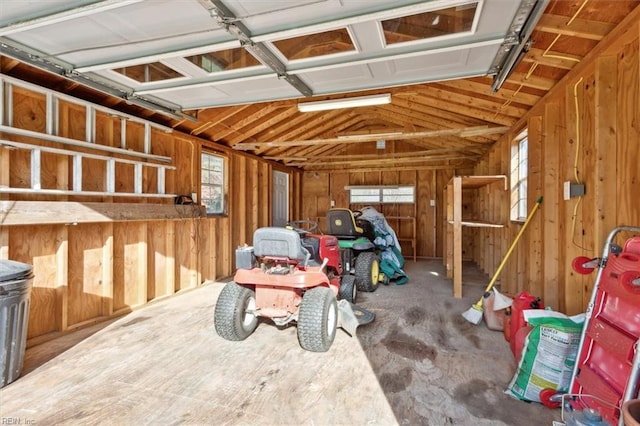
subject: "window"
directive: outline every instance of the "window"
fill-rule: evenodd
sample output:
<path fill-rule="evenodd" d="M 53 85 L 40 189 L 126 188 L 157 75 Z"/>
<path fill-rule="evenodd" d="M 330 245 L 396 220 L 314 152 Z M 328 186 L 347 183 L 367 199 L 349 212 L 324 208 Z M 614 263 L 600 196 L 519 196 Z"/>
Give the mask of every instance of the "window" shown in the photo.
<path fill-rule="evenodd" d="M 350 193 L 350 204 L 371 204 L 400 203 L 415 203 L 415 186 L 352 186 L 347 188 Z"/>
<path fill-rule="evenodd" d="M 184 58 L 200 67 L 209 73 L 238 69 L 261 65 L 259 61 L 243 48 L 236 48 L 226 50 L 211 52 L 204 54 L 191 56 Z"/>
<path fill-rule="evenodd" d="M 468 32 L 472 30 L 474 21 L 478 7 L 477 1 L 465 4 L 428 12 L 386 20 L 381 22 L 385 39 L 387 45 L 395 44 L 446 36 Z"/>
<path fill-rule="evenodd" d="M 293 60 L 310 58 L 333 54 L 355 51 L 355 47 L 347 30 L 343 28 L 325 32 L 301 36 L 283 40 L 275 41 L 273 43 L 288 60 Z"/>
<path fill-rule="evenodd" d="M 171 68 L 159 62 L 154 63 L 138 65 L 115 69 L 113 70 L 125 76 L 135 80 L 141 83 L 161 81 L 175 78 L 184 77 L 184 76 Z"/>
<path fill-rule="evenodd" d="M 217 214 L 223 214 L 225 211 L 225 195 L 226 191 L 225 184 L 225 158 L 220 156 L 207 153 L 202 153 L 201 160 L 201 201 L 206 207 L 206 211 L 208 215 Z"/>
<path fill-rule="evenodd" d="M 513 142 L 511 152 L 511 211 L 510 218 L 514 221 L 524 221 L 527 216 L 527 186 L 528 164 L 528 143 L 527 130 L 525 129 Z"/>

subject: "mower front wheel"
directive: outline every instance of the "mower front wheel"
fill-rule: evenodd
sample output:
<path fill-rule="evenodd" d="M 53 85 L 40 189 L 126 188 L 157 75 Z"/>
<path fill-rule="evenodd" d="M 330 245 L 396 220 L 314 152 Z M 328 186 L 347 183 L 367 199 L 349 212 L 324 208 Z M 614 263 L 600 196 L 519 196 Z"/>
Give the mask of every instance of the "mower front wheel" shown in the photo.
<path fill-rule="evenodd" d="M 339 291 L 340 299 L 344 299 L 351 303 L 355 303 L 357 296 L 357 286 L 355 283 L 355 276 L 351 275 L 346 275 L 342 277 Z"/>
<path fill-rule="evenodd" d="M 336 334 L 338 319 L 338 312 L 336 299 L 332 291 L 326 287 L 316 287 L 305 292 L 299 308 L 297 327 L 297 332 L 300 345 L 303 349 L 314 352 L 324 352 L 328 351 L 332 344 Z"/>
<path fill-rule="evenodd" d="M 215 328 L 218 335 L 226 340 L 235 341 L 245 340 L 257 327 L 258 319 L 255 314 L 256 304 L 255 292 L 234 282 L 228 282 L 222 290 L 217 300 L 215 308 L 214 317 Z"/>
<path fill-rule="evenodd" d="M 358 290 L 368 292 L 373 292 L 378 288 L 379 272 L 379 262 L 376 254 L 372 252 L 363 252 L 356 257 L 355 264 L 355 274 Z"/>

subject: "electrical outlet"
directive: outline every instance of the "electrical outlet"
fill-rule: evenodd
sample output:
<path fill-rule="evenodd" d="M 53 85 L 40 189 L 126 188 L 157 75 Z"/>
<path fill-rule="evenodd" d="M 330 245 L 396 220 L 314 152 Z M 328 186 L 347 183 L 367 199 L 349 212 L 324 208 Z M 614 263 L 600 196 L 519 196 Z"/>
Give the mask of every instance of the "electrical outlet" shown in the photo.
<path fill-rule="evenodd" d="M 436 201 L 435 199 L 431 199 L 430 201 L 430 205 L 431 207 L 435 207 L 436 205 Z"/>
<path fill-rule="evenodd" d="M 333 208 L 335 207 L 335 200 L 331 200 L 330 203 L 330 207 Z"/>
<path fill-rule="evenodd" d="M 577 196 L 581 196 L 585 194 L 585 188 L 584 184 L 577 184 L 570 181 L 565 181 L 563 187 L 563 199 L 568 200 L 573 197 Z"/>

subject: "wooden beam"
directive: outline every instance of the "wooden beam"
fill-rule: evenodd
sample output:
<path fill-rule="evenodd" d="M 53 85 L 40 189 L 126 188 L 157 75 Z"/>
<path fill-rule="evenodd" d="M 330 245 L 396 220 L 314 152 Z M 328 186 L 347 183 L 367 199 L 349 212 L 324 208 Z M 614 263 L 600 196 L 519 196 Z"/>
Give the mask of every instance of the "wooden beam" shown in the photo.
<path fill-rule="evenodd" d="M 92 202 L 84 203 L 76 202 L 0 201 L 0 225 L 6 226 L 15 225 L 56 224 L 95 223 L 106 222 L 133 221 L 142 221 L 191 218 L 206 216 L 205 207 L 200 205 L 149 204 L 131 203 L 104 203 Z"/>
<path fill-rule="evenodd" d="M 339 156 L 339 160 L 359 160 L 387 158 L 408 158 L 420 156 L 425 156 L 443 154 L 448 154 L 463 151 L 466 153 L 480 154 L 486 151 L 483 149 L 470 149 L 464 148 L 458 149 L 442 148 L 417 151 L 406 152 L 388 153 L 384 152 L 373 154 L 350 154 L 352 155 L 342 154 Z M 302 162 L 309 161 L 309 158 L 301 157 L 264 157 L 276 161 L 295 161 Z M 322 155 L 317 154 L 312 157 L 315 158 L 322 158 Z M 330 153 L 328 157 L 332 157 L 338 159 L 333 154 L 335 153 Z"/>
<path fill-rule="evenodd" d="M 464 155 L 458 154 L 456 155 L 441 155 L 432 157 L 428 156 L 423 156 L 412 158 L 404 158 L 400 159 L 396 158 L 390 158 L 380 157 L 375 159 L 361 160 L 338 160 L 334 161 L 294 163 L 290 163 L 289 166 L 296 167 L 328 165 L 346 165 L 352 167 L 375 165 L 380 165 L 396 164 L 400 161 L 403 165 L 407 163 L 424 162 L 425 163 L 446 160 L 463 160 L 468 159 L 472 160 L 480 158 L 480 155 Z"/>
<path fill-rule="evenodd" d="M 520 92 L 514 95 L 515 91 L 502 88 L 496 93 L 491 94 L 491 81 L 488 79 L 486 84 L 479 82 L 466 79 L 467 80 L 453 80 L 436 83 L 437 85 L 470 92 L 481 95 L 496 98 L 502 101 L 510 101 L 521 104 L 532 106 L 536 104 L 541 97 L 536 95 Z M 538 49 L 531 49 L 525 59 L 530 55 L 532 50 L 540 50 Z"/>
<path fill-rule="evenodd" d="M 271 111 L 271 116 L 258 120 L 258 122 L 253 121 L 250 126 L 246 126 L 242 130 L 242 135 L 227 139 L 228 145 L 234 145 L 240 142 L 245 141 L 262 132 L 271 130 L 272 127 L 278 123 L 284 122 L 288 122 L 291 117 L 297 114 L 297 110 L 294 107 L 290 108 L 282 109 Z"/>
<path fill-rule="evenodd" d="M 460 115 L 455 119 L 443 116 L 443 110 L 438 110 L 437 112 L 432 109 L 426 109 L 415 102 L 402 99 L 397 99 L 393 106 L 385 105 L 374 108 L 374 111 L 381 117 L 387 117 L 397 123 L 407 128 L 405 131 L 429 131 L 465 127 L 483 126 L 489 124 L 485 121 L 477 120 L 460 119 Z M 467 135 L 465 139 L 460 139 L 456 142 L 466 144 L 470 141 L 481 143 L 492 143 L 500 137 L 500 135 L 494 135 L 472 136 Z M 451 142 L 455 140 L 453 136 L 447 140 Z M 440 114 L 437 117 L 434 113 Z"/>
<path fill-rule="evenodd" d="M 570 18 L 566 16 L 553 15 L 549 14 L 544 14 L 538 22 L 535 29 L 540 31 L 567 36 L 576 37 L 592 40 L 599 41 L 615 28 L 615 24 L 603 22 L 580 19 L 575 19 L 567 26 Z"/>
<path fill-rule="evenodd" d="M 258 147 L 278 147 L 301 146 L 310 146 L 322 144 L 335 144 L 358 143 L 375 141 L 385 137 L 384 135 L 364 135 L 360 136 L 350 136 L 342 138 L 333 138 L 306 140 L 247 143 L 237 145 L 235 149 L 248 150 L 255 149 Z M 477 126 L 473 127 L 419 132 L 406 133 L 399 135 L 388 136 L 392 140 L 402 140 L 437 137 L 451 135 L 456 135 L 462 137 L 469 135 L 475 136 L 481 134 L 501 134 L 506 132 L 509 128 L 505 126 L 494 127 L 482 126 Z"/>
<path fill-rule="evenodd" d="M 516 123 L 514 124 L 513 128 L 519 128 L 526 125 L 526 121 L 531 114 L 540 113 L 536 110 L 537 105 L 544 105 L 547 100 L 551 99 L 564 89 L 564 84 L 580 76 L 600 55 L 615 54 L 620 46 L 630 42 L 638 37 L 638 22 L 640 19 L 640 7 L 635 7 L 612 31 L 585 56 L 581 62 L 574 67 L 551 89 L 545 94 L 538 104 Z"/>
<path fill-rule="evenodd" d="M 557 68 L 568 70 L 572 69 L 574 66 L 582 60 L 582 56 L 573 55 L 565 53 L 550 51 L 545 54 L 544 50 L 535 48 L 531 48 L 523 59 L 523 62 L 531 63 L 536 62 L 542 65 Z"/>
<path fill-rule="evenodd" d="M 358 173 L 375 173 L 386 170 L 389 170 L 397 172 L 402 171 L 431 170 L 449 170 L 458 168 L 461 169 L 471 168 L 476 164 L 476 160 L 471 161 L 465 160 L 449 160 L 436 165 L 423 165 L 399 166 L 393 166 L 395 165 L 388 166 L 366 167 L 358 168 Z M 345 168 L 342 166 L 338 167 L 305 167 L 304 171 L 331 172 L 344 172 Z"/>
<path fill-rule="evenodd" d="M 519 84 L 523 86 L 541 90 L 548 91 L 555 86 L 557 82 L 553 80 L 533 75 L 527 76 L 526 74 L 514 72 L 508 77 L 507 82 L 515 84 Z"/>

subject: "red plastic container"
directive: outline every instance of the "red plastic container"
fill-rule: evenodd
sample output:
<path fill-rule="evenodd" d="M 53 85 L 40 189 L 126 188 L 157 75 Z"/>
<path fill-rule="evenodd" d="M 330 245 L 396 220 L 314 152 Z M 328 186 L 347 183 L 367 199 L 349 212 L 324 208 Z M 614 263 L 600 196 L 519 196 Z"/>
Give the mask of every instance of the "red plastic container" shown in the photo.
<path fill-rule="evenodd" d="M 512 352 L 517 361 L 522 349 L 521 346 L 524 340 L 522 332 L 519 339 L 514 338 L 520 330 L 528 325 L 524 318 L 523 311 L 530 309 L 544 309 L 544 305 L 539 297 L 534 296 L 525 291 L 524 291 L 515 297 L 511 309 L 511 313 L 509 322 L 509 331 L 505 335 L 511 337 L 508 339 Z"/>

